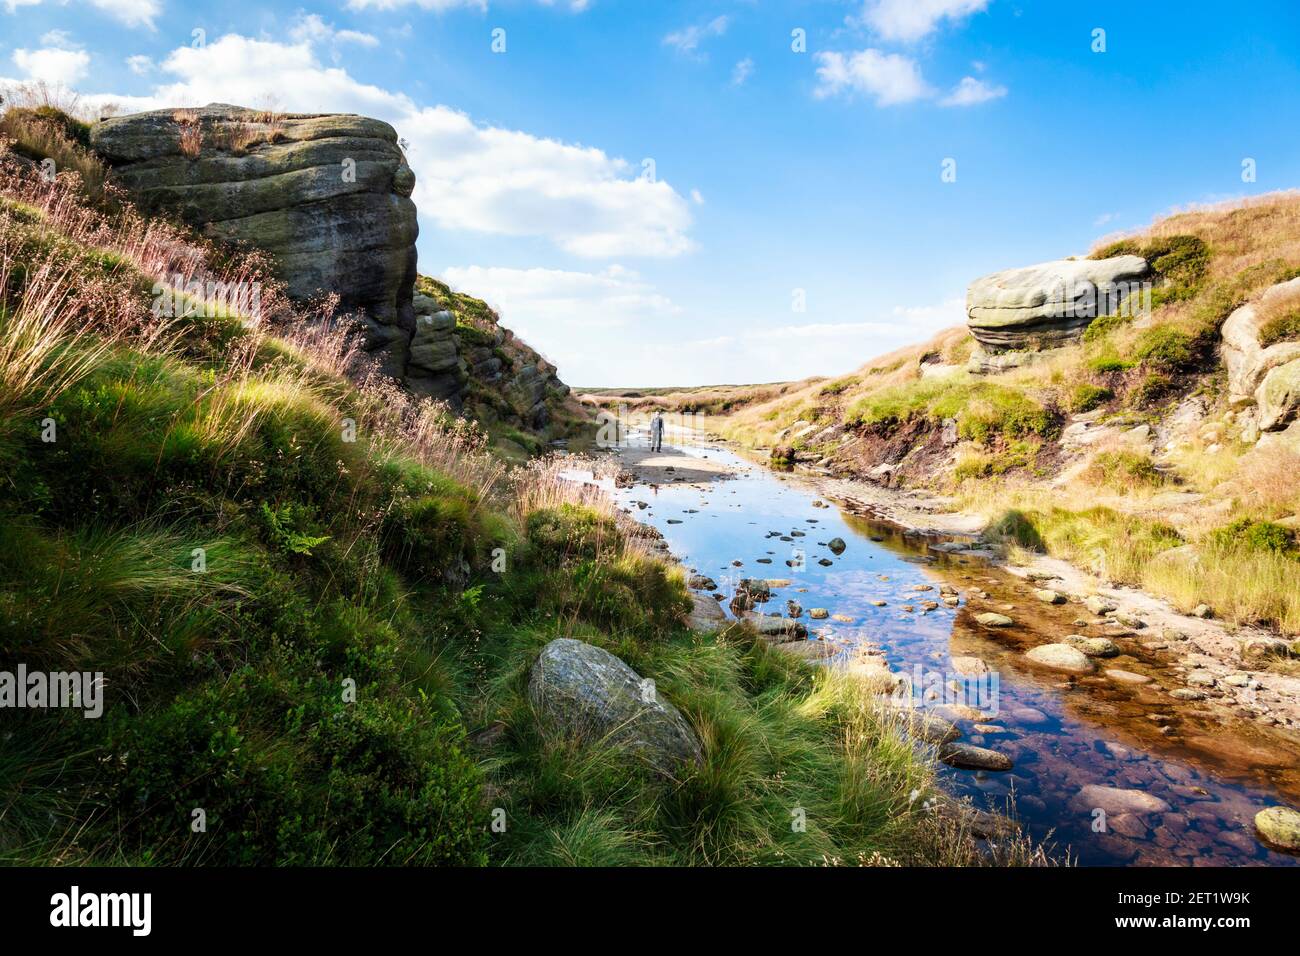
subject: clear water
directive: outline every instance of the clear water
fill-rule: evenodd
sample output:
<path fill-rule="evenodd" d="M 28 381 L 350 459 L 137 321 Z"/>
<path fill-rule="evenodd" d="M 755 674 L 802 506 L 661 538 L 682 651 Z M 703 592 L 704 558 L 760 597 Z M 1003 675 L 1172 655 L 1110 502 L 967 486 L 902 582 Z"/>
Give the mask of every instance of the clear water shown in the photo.
<path fill-rule="evenodd" d="M 957 719 L 963 741 L 1003 752 L 1015 761 L 1008 773 L 942 768 L 946 785 L 987 809 L 1013 813 L 1031 835 L 1082 865 L 1290 865 L 1297 858 L 1268 849 L 1255 838 L 1252 818 L 1261 808 L 1278 803 L 1296 804 L 1300 788 L 1297 756 L 1249 725 L 1210 724 L 1155 685 L 1117 686 L 1102 676 L 1074 680 L 1027 666 L 1020 657 L 1026 648 L 1074 631 L 1078 607 L 1037 608 L 1024 583 L 971 557 L 935 556 L 922 539 L 836 509 L 814 507 L 817 491 L 804 481 L 756 466 L 717 445 L 683 448 L 688 455 L 723 460 L 737 476 L 705 484 L 673 480 L 609 490 L 631 514 L 661 531 L 675 556 L 690 569 L 713 578 L 728 597 L 741 576 L 788 580 L 761 609 L 785 613 L 787 599 L 797 600 L 810 631 L 824 630 L 846 646 L 876 645 L 897 672 L 951 675 L 952 656 L 981 658 L 998 678 L 995 713 Z M 1088 784 L 1139 790 L 1166 802 L 1169 811 L 1107 819 L 1104 831 L 1078 791 Z M 1018 626 L 993 632 L 973 622 L 976 611 L 999 610 L 1008 603 Z M 1158 663 L 1135 652 L 1105 661 L 1106 666 L 1153 674 Z M 961 606 L 923 611 L 921 601 L 936 600 L 943 583 L 957 586 Z M 808 619 L 810 607 L 853 618 L 853 624 Z M 968 608 L 968 587 L 987 591 L 991 598 Z M 837 557 L 824 543 L 840 536 L 849 546 Z M 976 730 L 976 724 L 1001 726 L 998 732 Z M 923 583 L 935 587 L 929 593 L 912 590 Z"/>

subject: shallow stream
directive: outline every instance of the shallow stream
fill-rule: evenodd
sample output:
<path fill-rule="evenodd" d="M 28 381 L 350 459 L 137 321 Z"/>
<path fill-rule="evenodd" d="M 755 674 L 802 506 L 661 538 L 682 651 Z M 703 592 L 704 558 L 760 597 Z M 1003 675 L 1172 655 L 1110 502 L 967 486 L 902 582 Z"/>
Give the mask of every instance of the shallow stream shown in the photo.
<path fill-rule="evenodd" d="M 1013 814 L 1030 834 L 1082 865 L 1290 865 L 1298 859 L 1269 849 L 1256 839 L 1252 820 L 1260 809 L 1279 802 L 1295 805 L 1300 786 L 1296 755 L 1249 723 L 1227 725 L 1171 697 L 1159 682 L 1161 660 L 1135 640 L 1118 640 L 1124 653 L 1102 665 L 1151 678 L 1148 684 L 1121 684 L 1103 674 L 1075 677 L 1036 668 L 1023 659 L 1024 650 L 1071 633 L 1099 633 L 1080 606 L 1048 607 L 1034 600 L 1030 584 L 967 555 L 935 553 L 930 539 L 839 510 L 806 480 L 754 465 L 717 444 L 680 448 L 688 456 L 656 483 L 609 489 L 621 506 L 662 533 L 673 555 L 693 571 L 713 579 L 728 600 L 741 577 L 777 580 L 762 611 L 785 613 L 788 599 L 802 605 L 801 623 L 851 654 L 866 646 L 881 650 L 894 671 L 913 676 L 916 687 L 955 680 L 953 657 L 983 660 L 996 684 L 984 683 L 980 712 L 940 710 L 962 729 L 961 741 L 1001 752 L 1014 761 L 1006 772 L 941 768 L 950 790 L 970 796 L 980 808 Z M 692 457 L 727 465 L 735 474 L 728 479 L 705 481 L 689 467 Z M 1016 621 L 1013 627 L 993 629 L 980 626 L 973 617 L 984 610 L 1004 613 Z M 1131 802 L 1133 790 L 1148 798 L 1130 812 L 1114 805 L 1099 815 L 1097 803 Z M 940 602 L 942 585 L 956 587 L 957 607 Z M 808 611 L 822 608 L 841 619 L 810 620 Z M 1128 796 L 1086 791 L 1089 786 L 1130 790 Z M 827 545 L 837 536 L 848 545 L 838 556 Z"/>

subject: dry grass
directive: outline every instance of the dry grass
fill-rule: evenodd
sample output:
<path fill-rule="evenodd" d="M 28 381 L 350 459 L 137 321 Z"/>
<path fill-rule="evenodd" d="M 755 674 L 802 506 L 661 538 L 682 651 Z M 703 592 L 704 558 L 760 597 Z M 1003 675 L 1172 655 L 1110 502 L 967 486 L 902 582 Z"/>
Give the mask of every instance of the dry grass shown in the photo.
<path fill-rule="evenodd" d="M 182 154 L 195 159 L 200 155 L 204 141 L 204 130 L 199 115 L 195 110 L 181 109 L 173 113 L 173 121 L 179 126 L 178 137 L 179 148 Z"/>
<path fill-rule="evenodd" d="M 0 420 L 10 420 L 16 416 L 39 411 L 56 395 L 75 384 L 95 367 L 109 348 L 111 340 L 103 338 L 91 339 L 79 321 L 79 309 L 74 306 L 78 293 L 74 277 L 47 261 L 23 275 L 24 294 L 12 310 L 0 309 Z M 4 250 L 4 236 L 0 230 L 0 290 L 9 288 L 19 265 Z"/>

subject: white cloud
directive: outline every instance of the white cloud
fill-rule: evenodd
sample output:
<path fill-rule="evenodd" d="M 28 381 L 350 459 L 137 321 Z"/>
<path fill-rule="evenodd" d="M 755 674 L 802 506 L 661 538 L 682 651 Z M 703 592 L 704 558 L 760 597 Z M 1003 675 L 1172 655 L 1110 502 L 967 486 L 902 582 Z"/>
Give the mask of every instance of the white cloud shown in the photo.
<path fill-rule="evenodd" d="M 822 52 L 817 54 L 819 84 L 815 91 L 816 97 L 823 98 L 844 92 L 868 94 L 881 106 L 896 105 L 930 97 L 934 92 L 924 79 L 916 61 L 900 54 L 882 52 L 875 49 L 867 49 L 846 55 L 838 52 Z"/>
<path fill-rule="evenodd" d="M 290 30 L 290 37 L 296 41 L 302 41 L 341 44 L 351 43 L 369 48 L 378 47 L 379 39 L 371 34 L 348 29 L 338 30 L 331 24 L 327 24 L 318 14 L 301 14 Z"/>
<path fill-rule="evenodd" d="M 923 38 L 938 28 L 940 21 L 946 19 L 955 22 L 986 9 L 991 0 L 867 0 L 863 10 L 862 20 L 886 40 L 912 42 Z"/>
<path fill-rule="evenodd" d="M 280 109 L 308 112 L 353 112 L 386 120 L 408 141 L 407 157 L 418 177 L 415 198 L 423 221 L 449 229 L 519 237 L 543 237 L 569 253 L 584 257 L 675 256 L 695 248 L 688 234 L 692 221 L 689 202 L 666 181 L 637 177 L 631 163 L 596 148 L 536 137 L 529 133 L 479 124 L 467 115 L 446 106 L 420 107 L 409 96 L 357 81 L 343 69 L 321 65 L 308 38 L 291 45 L 229 34 L 201 48 L 179 46 L 160 63 L 161 72 L 176 80 L 157 85 L 149 97 L 85 96 L 87 106 L 111 101 L 133 110 L 224 102 L 257 105 L 272 96 Z"/>
<path fill-rule="evenodd" d="M 965 323 L 967 316 L 964 296 L 956 295 L 933 305 L 909 306 L 895 306 L 891 313 L 895 318 L 903 320 L 901 324 L 895 323 L 890 326 L 895 331 L 904 330 L 909 340 L 922 336 L 929 335 L 946 328 Z"/>
<path fill-rule="evenodd" d="M 667 34 L 663 39 L 663 44 L 674 48 L 683 54 L 695 54 L 700 44 L 707 39 L 725 34 L 729 25 L 729 18 L 725 15 L 720 15 L 706 23 L 695 25 Z"/>
<path fill-rule="evenodd" d="M 13 51 L 12 60 L 23 73 L 25 79 L 41 81 L 52 84 L 71 86 L 83 78 L 89 70 L 90 56 L 84 51 L 47 47 L 34 50 L 20 48 Z"/>
<path fill-rule="evenodd" d="M 153 71 L 156 67 L 154 61 L 148 55 L 132 55 L 125 60 L 132 73 L 139 75 L 144 75 Z"/>
<path fill-rule="evenodd" d="M 735 64 L 732 71 L 732 84 L 735 86 L 740 86 L 744 84 L 752 74 L 754 70 L 754 63 L 752 58 L 746 57 Z"/>
<path fill-rule="evenodd" d="M 940 105 L 947 106 L 966 106 L 975 105 L 1006 96 L 1008 91 L 1005 86 L 987 83 L 974 77 L 966 76 L 959 83 L 947 96 L 940 100 Z"/>
<path fill-rule="evenodd" d="M 501 315 L 503 324 L 544 355 L 562 358 L 560 373 L 567 382 L 587 384 L 624 380 L 641 366 L 640 347 L 656 340 L 667 322 L 681 310 L 634 271 L 616 265 L 596 273 L 535 268 L 527 269 L 473 266 L 445 268 L 441 277 L 455 288 L 466 290 L 490 303 Z"/>
<path fill-rule="evenodd" d="M 162 11 L 162 0 L 87 0 L 91 5 L 129 26 L 145 26 L 152 30 L 154 26 L 154 21 Z M 45 0 L 2 0 L 7 12 L 12 14 L 20 7 L 40 5 Z"/>
<path fill-rule="evenodd" d="M 489 5 L 488 0 L 347 0 L 346 7 L 356 10 L 392 10 L 412 6 L 440 13 L 459 8 L 466 8 L 486 12 Z M 567 3 L 558 4 L 574 12 L 582 12 L 589 8 L 591 0 L 568 0 Z M 556 0 L 537 0 L 542 6 L 557 6 Z"/>
<path fill-rule="evenodd" d="M 52 29 L 44 34 L 40 39 L 41 45 L 48 47 L 53 47 L 71 49 L 77 49 L 82 45 L 74 41 L 68 32 L 60 29 Z"/>

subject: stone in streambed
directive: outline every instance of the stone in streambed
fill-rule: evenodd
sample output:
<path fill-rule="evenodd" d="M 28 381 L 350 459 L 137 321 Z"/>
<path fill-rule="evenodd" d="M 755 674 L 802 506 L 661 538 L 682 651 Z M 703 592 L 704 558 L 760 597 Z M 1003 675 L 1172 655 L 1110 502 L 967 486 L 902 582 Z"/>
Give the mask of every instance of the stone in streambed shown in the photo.
<path fill-rule="evenodd" d="M 714 598 L 704 596 L 695 592 L 691 592 L 692 608 L 688 616 L 688 624 L 691 629 L 703 633 L 709 633 L 726 626 L 727 620 L 725 612 L 719 605 L 720 595 Z"/>
<path fill-rule="evenodd" d="M 1134 814 L 1169 813 L 1171 808 L 1167 802 L 1142 790 L 1120 788 L 1101 785 L 1086 785 L 1080 789 L 1073 802 L 1075 809 L 1081 812 L 1090 814 L 1094 809 L 1102 809 L 1108 816 L 1128 813 Z"/>
<path fill-rule="evenodd" d="M 1105 676 L 1118 683 L 1127 684 L 1145 684 L 1151 682 L 1151 678 L 1144 675 L 1116 668 L 1109 668 L 1104 671 Z"/>
<path fill-rule="evenodd" d="M 1013 763 L 1010 757 L 996 751 L 966 743 L 950 742 L 940 750 L 939 757 L 943 762 L 958 768 L 994 771 L 1005 771 L 1012 769 Z"/>
<path fill-rule="evenodd" d="M 1063 595 L 1056 591 L 1049 589 L 1035 589 L 1034 594 L 1037 599 L 1042 602 L 1055 605 L 1065 603 L 1066 599 Z"/>
<path fill-rule="evenodd" d="M 986 627 L 1007 627 L 1014 625 L 1014 620 L 1008 616 L 994 612 L 985 612 L 975 616 L 975 620 L 980 624 Z"/>
<path fill-rule="evenodd" d="M 842 538 L 836 537 L 827 542 L 827 547 L 837 556 L 843 554 L 847 547 L 846 543 Z"/>
<path fill-rule="evenodd" d="M 1114 611 L 1118 608 L 1115 603 L 1102 597 L 1094 595 L 1087 598 L 1084 603 L 1086 608 L 1095 615 L 1101 616 Z"/>
<path fill-rule="evenodd" d="M 1288 807 L 1274 806 L 1259 812 L 1254 819 L 1255 826 L 1263 842 L 1272 847 L 1290 852 L 1300 852 L 1300 811 Z"/>
<path fill-rule="evenodd" d="M 1081 650 L 1067 644 L 1046 644 L 1033 648 L 1025 654 L 1025 658 L 1031 662 L 1040 666 L 1069 673 L 1091 673 L 1095 666 Z"/>
<path fill-rule="evenodd" d="M 1120 652 L 1118 646 L 1108 638 L 1100 637 L 1089 637 L 1082 635 L 1072 634 L 1065 637 L 1065 642 L 1077 648 L 1088 657 L 1096 657 L 1105 658 L 1117 656 Z"/>

